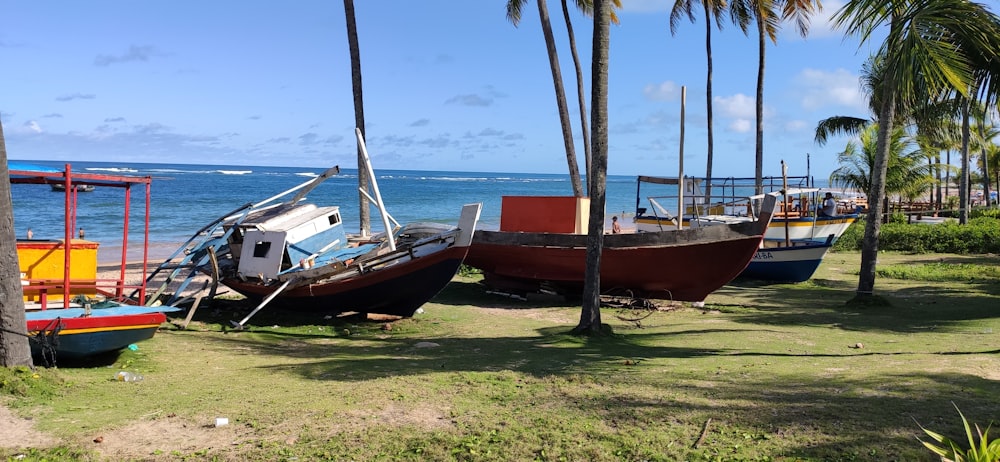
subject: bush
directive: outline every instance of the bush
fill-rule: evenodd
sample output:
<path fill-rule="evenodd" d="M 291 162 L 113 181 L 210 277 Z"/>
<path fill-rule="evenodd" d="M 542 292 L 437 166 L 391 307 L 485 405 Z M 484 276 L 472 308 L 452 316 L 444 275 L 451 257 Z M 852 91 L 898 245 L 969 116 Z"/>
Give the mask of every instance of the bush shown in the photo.
<path fill-rule="evenodd" d="M 881 225 L 879 241 L 879 250 L 885 250 L 916 253 L 947 253 L 970 254 L 1000 253 L 1000 220 L 986 216 L 981 216 L 970 220 L 965 226 L 951 221 L 935 225 L 915 224 L 892 222 Z M 858 220 L 839 238 L 833 249 L 843 251 L 856 251 L 862 248 L 864 233 L 864 220 Z"/>

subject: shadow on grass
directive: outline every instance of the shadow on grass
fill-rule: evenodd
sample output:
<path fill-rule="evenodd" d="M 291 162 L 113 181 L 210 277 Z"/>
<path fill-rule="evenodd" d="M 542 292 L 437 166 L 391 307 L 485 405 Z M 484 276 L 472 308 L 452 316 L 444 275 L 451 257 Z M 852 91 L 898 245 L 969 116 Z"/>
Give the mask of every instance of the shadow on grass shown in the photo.
<path fill-rule="evenodd" d="M 717 429 L 706 439 L 705 447 L 725 448 L 729 444 L 753 444 L 754 439 L 789 438 L 792 456 L 829 460 L 912 460 L 919 430 L 915 422 L 945 434 L 962 435 L 952 404 L 971 411 L 970 420 L 986 423 L 1000 412 L 1000 382 L 968 374 L 934 372 L 880 375 L 856 379 L 840 378 L 836 372 L 797 375 L 792 371 L 782 371 L 778 377 L 753 367 L 763 363 L 725 363 L 719 367 L 665 367 L 657 360 L 656 372 L 642 371 L 654 359 L 680 365 L 677 361 L 716 357 L 786 357 L 822 358 L 873 355 L 893 356 L 901 353 L 865 353 L 785 355 L 720 348 L 657 346 L 665 333 L 636 330 L 603 338 L 583 338 L 566 335 L 567 326 L 539 328 L 531 335 L 502 337 L 460 338 L 441 336 L 412 338 L 379 331 L 376 325 L 353 325 L 357 332 L 344 336 L 263 331 L 205 338 L 209 342 L 278 358 L 277 364 L 263 369 L 297 374 L 311 380 L 361 383 L 384 378 L 424 375 L 437 372 L 498 374 L 495 382 L 509 370 L 533 377 L 543 386 L 552 377 L 591 377 L 600 385 L 592 392 L 586 387 L 574 387 L 555 393 L 532 394 L 531 389 L 507 391 L 512 406 L 528 405 L 539 407 L 578 406 L 582 411 L 598 413 L 607 425 L 642 429 L 675 424 L 694 429 L 711 417 Z M 696 329 L 673 332 L 670 336 L 756 334 L 759 329 Z M 640 373 L 643 393 L 611 385 Z M 937 354 L 995 354 L 999 352 L 968 349 Z M 410 331 L 426 331 L 421 325 L 435 321 L 411 319 Z M 829 458 L 831 454 L 841 455 L 865 450 L 857 459 Z M 307 359 L 308 363 L 281 363 L 280 358 Z M 325 342 L 313 343 L 305 340 L 327 336 Z"/>
<path fill-rule="evenodd" d="M 942 283 L 880 289 L 876 293 L 888 302 L 888 306 L 866 306 L 849 303 L 855 295 L 855 287 L 843 288 L 843 281 L 817 280 L 797 285 L 773 285 L 735 283 L 721 289 L 709 299 L 710 305 L 726 312 L 733 308 L 750 308 L 739 312 L 738 322 L 772 325 L 829 325 L 840 329 L 861 331 L 878 330 L 897 332 L 918 332 L 930 329 L 949 329 L 966 321 L 999 317 L 996 298 L 970 292 L 967 285 L 956 286 Z M 997 283 L 989 283 L 990 287 L 996 290 Z"/>

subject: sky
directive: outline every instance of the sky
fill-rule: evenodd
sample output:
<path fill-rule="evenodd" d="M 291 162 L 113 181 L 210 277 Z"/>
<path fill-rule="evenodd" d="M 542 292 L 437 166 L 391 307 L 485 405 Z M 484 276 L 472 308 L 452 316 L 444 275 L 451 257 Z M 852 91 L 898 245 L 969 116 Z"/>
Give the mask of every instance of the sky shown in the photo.
<path fill-rule="evenodd" d="M 0 111 L 9 159 L 309 167 L 356 167 L 351 71 L 343 3 L 330 1 L 56 1 L 0 0 Z M 566 174 L 567 165 L 551 74 L 536 3 L 527 1 L 518 27 L 506 19 L 505 1 L 470 0 L 354 0 L 362 67 L 367 146 L 375 169 L 389 169 Z M 683 162 L 686 175 L 704 176 L 707 140 L 705 23 L 682 21 L 672 35 L 668 24 L 672 0 L 622 0 L 619 25 L 611 25 L 608 110 L 609 175 L 677 175 L 681 148 L 681 88 L 685 88 Z M 813 141 L 816 123 L 833 115 L 870 116 L 858 79 L 862 64 L 878 44 L 863 44 L 831 28 L 829 18 L 843 3 L 828 0 L 803 39 L 791 24 L 784 24 L 776 43 L 766 47 L 764 142 L 764 175 L 780 175 L 781 160 L 789 164 L 789 174 L 828 178 L 848 140 L 834 137 L 823 147 Z M 754 176 L 755 102 L 758 50 L 754 29 L 749 38 L 727 20 L 721 30 L 713 29 L 714 176 Z M 584 166 L 575 72 L 559 2 L 547 2 L 566 88 L 580 168 Z M 570 12 L 589 100 L 593 20 L 574 10 Z"/>

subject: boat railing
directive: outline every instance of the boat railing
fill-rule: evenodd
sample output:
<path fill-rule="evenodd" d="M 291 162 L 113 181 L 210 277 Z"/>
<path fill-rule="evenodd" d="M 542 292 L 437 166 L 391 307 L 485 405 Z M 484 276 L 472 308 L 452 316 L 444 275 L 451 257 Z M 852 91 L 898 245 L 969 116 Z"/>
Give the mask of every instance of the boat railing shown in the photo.
<path fill-rule="evenodd" d="M 47 310 L 52 304 L 56 307 L 65 308 L 82 305 L 82 303 L 96 303 L 103 300 L 112 300 L 128 304 L 136 304 L 136 301 L 124 295 L 127 290 L 136 290 L 141 288 L 142 284 L 125 284 L 123 280 L 106 278 L 80 279 L 70 279 L 68 287 L 71 298 L 68 302 L 63 299 L 64 290 L 67 286 L 63 278 L 27 278 L 22 280 L 22 287 L 27 309 L 34 309 Z"/>

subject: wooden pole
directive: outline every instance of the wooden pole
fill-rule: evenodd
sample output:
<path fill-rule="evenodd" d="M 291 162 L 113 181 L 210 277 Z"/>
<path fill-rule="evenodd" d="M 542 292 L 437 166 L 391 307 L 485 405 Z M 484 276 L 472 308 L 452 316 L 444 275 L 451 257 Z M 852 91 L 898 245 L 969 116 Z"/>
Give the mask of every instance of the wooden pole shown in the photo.
<path fill-rule="evenodd" d="M 684 177 L 684 152 L 685 130 L 685 116 L 686 94 L 686 87 L 682 85 L 681 92 L 680 136 L 679 149 L 679 159 L 678 186 L 679 190 L 678 197 L 678 203 L 679 211 L 678 216 L 677 229 L 681 230 L 683 226 L 683 220 L 685 215 L 684 196 L 684 190 L 685 186 Z"/>

